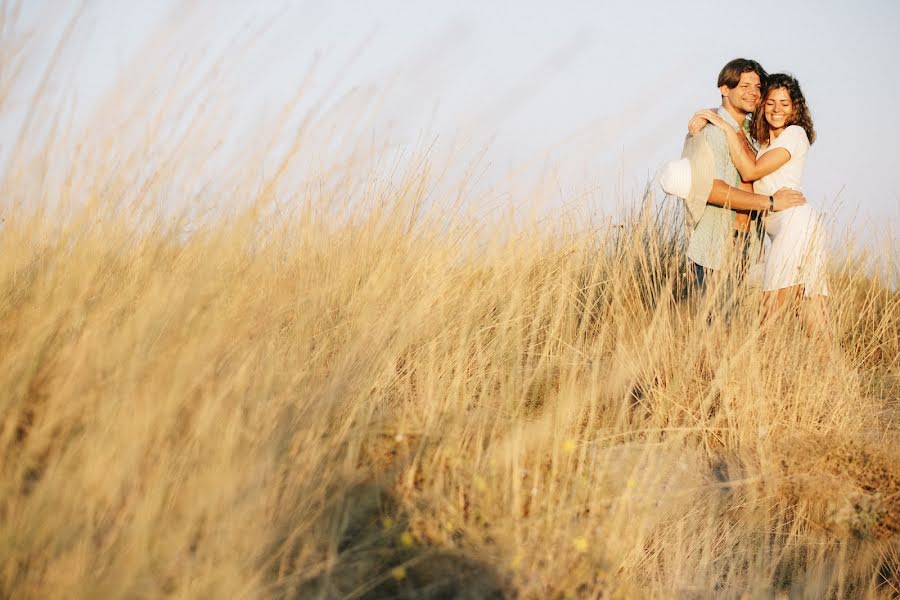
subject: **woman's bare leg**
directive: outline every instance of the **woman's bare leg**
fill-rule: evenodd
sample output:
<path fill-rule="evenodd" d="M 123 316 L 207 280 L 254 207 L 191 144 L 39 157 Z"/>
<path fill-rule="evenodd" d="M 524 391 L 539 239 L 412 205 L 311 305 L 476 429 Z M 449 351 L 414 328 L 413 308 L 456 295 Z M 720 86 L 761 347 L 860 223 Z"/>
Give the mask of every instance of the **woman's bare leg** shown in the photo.
<path fill-rule="evenodd" d="M 804 301 L 801 313 L 801 317 L 804 324 L 810 332 L 814 339 L 828 349 L 832 348 L 833 340 L 828 312 L 827 296 L 817 295 Z"/>
<path fill-rule="evenodd" d="M 771 320 L 775 314 L 788 307 L 794 307 L 795 311 L 799 300 L 802 296 L 802 285 L 798 285 L 771 291 L 764 292 L 763 297 L 763 322 L 765 323 Z"/>
<path fill-rule="evenodd" d="M 828 310 L 827 296 L 819 295 L 809 298 L 804 298 L 802 284 L 763 293 L 763 312 L 761 328 L 763 336 L 782 312 L 789 311 L 799 319 L 812 339 L 816 351 L 820 360 L 823 364 L 829 361 L 833 347 L 833 338 Z"/>

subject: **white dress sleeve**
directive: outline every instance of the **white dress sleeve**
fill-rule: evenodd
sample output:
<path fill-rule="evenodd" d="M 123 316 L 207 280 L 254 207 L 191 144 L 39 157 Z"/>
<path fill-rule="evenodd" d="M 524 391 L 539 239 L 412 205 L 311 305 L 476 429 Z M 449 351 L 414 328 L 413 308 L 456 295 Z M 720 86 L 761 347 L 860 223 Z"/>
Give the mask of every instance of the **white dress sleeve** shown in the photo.
<path fill-rule="evenodd" d="M 810 145 L 807 135 L 804 129 L 797 125 L 791 125 L 785 129 L 782 133 L 771 145 L 772 148 L 779 147 L 786 149 L 790 154 L 792 159 L 802 157 L 808 152 Z"/>

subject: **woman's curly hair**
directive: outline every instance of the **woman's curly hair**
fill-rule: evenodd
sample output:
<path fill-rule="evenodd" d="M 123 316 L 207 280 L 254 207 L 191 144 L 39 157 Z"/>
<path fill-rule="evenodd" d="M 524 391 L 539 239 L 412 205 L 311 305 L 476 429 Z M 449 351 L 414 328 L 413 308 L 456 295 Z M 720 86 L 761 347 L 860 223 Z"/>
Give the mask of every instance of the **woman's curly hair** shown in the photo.
<path fill-rule="evenodd" d="M 777 89 L 786 89 L 791 99 L 793 106 L 793 112 L 787 125 L 799 125 L 804 129 L 811 145 L 815 140 L 816 136 L 811 115 L 798 81 L 793 76 L 782 73 L 775 73 L 767 77 L 759 108 L 754 115 L 752 126 L 752 134 L 760 144 L 764 146 L 769 144 L 770 140 L 769 126 L 765 118 L 764 110 L 765 104 L 771 92 Z"/>

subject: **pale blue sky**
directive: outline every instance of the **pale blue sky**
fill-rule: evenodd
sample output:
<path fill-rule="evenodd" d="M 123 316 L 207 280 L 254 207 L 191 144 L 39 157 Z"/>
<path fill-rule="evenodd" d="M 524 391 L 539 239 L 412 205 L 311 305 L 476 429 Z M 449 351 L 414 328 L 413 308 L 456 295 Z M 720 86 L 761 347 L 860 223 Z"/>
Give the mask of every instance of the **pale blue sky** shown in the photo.
<path fill-rule="evenodd" d="M 900 2 L 881 0 L 803 2 L 763 1 L 728 6 L 706 2 L 586 2 L 378 0 L 316 2 L 268 1 L 99 0 L 88 2 L 77 32 L 82 50 L 56 88 L 77 96 L 84 114 L 116 78 L 143 78 L 143 74 L 126 71 L 139 47 L 158 57 L 152 68 L 175 71 L 179 56 L 196 55 L 202 47 L 212 57 L 248 23 L 258 26 L 273 18 L 271 25 L 225 76 L 235 85 L 232 100 L 245 116 L 274 110 L 284 103 L 319 55 L 315 92 L 337 98 L 354 87 L 383 95 L 377 128 L 402 141 L 413 142 L 424 129 L 448 139 L 467 139 L 470 149 L 489 143 L 484 181 L 502 187 L 505 173 L 529 182 L 553 165 L 555 197 L 570 204 L 577 193 L 592 189 L 592 202 L 611 210 L 621 198 L 630 199 L 662 162 L 679 155 L 687 119 L 695 109 L 719 104 L 715 78 L 722 65 L 738 55 L 757 59 L 771 72 L 789 71 L 799 78 L 812 111 L 819 137 L 808 159 L 805 190 L 809 199 L 825 210 L 838 206 L 838 220 L 845 222 L 856 214 L 861 232 L 872 222 L 896 221 L 900 206 L 900 186 L 894 176 L 900 157 L 900 126 L 892 114 L 894 101 L 900 97 L 900 43 L 895 31 L 900 23 Z M 47 49 L 77 6 L 75 2 L 26 0 L 23 24 L 34 27 L 38 39 Z M 149 51 L 143 45 L 148 38 L 156 42 Z"/>

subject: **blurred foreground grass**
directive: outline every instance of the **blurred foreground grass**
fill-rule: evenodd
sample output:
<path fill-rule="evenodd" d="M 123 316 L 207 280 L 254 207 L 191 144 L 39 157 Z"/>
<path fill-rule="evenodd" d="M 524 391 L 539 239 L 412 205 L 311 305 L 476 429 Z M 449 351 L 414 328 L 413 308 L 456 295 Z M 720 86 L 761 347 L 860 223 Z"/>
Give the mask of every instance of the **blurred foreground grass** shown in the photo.
<path fill-rule="evenodd" d="M 0 557 L 0 594 L 5 597 L 212 597 L 361 598 L 679 596 L 793 593 L 808 597 L 889 597 L 898 587 L 900 504 L 897 422 L 900 303 L 897 292 L 851 265 L 833 275 L 831 312 L 840 347 L 824 358 L 790 314 L 762 337 L 757 322 L 759 294 L 742 288 L 738 307 L 724 315 L 715 297 L 681 300 L 678 245 L 646 211 L 619 227 L 585 233 L 525 231 L 486 243 L 469 228 L 438 226 L 422 215 L 411 227 L 400 196 L 354 221 L 326 227 L 309 211 L 276 221 L 257 210 L 183 236 L 176 227 L 112 217 L 96 220 L 100 208 L 88 206 L 70 218 L 8 214 L 0 239 Z"/>

